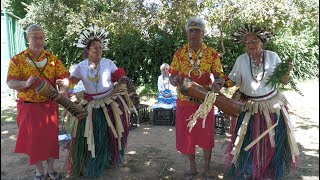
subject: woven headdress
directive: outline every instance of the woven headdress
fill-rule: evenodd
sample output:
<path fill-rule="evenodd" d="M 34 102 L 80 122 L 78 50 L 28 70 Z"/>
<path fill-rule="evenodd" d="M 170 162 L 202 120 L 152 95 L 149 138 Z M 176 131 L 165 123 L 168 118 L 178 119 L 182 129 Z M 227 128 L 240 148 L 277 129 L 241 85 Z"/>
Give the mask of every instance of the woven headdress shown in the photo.
<path fill-rule="evenodd" d="M 108 47 L 109 39 L 107 38 L 108 32 L 107 32 L 103 29 L 93 24 L 92 23 L 88 29 L 83 29 L 81 33 L 80 34 L 79 38 L 77 39 L 77 43 L 75 43 L 76 46 L 81 48 L 85 48 L 86 47 L 89 40 L 95 38 L 96 38 L 100 39 L 103 45 L 103 49 L 106 50 L 108 50 Z"/>
<path fill-rule="evenodd" d="M 271 32 L 269 32 L 264 28 L 256 26 L 252 24 L 246 24 L 237 31 L 239 32 L 235 32 L 233 36 L 235 41 L 239 43 L 243 43 L 245 39 L 245 37 L 249 34 L 255 34 L 260 38 L 262 42 L 265 42 L 269 40 L 272 36 Z"/>

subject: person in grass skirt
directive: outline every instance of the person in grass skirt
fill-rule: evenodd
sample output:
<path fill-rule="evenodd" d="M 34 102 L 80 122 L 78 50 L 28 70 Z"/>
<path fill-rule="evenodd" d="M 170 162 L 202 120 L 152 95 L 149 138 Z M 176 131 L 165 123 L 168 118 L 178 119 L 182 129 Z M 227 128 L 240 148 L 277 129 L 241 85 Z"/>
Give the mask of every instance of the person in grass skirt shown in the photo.
<path fill-rule="evenodd" d="M 229 87 L 234 86 L 240 87 L 234 94 L 232 98 L 245 103 L 245 107 L 239 117 L 231 119 L 231 123 L 230 132 L 232 136 L 232 140 L 230 146 L 230 155 L 228 163 L 228 175 L 240 179 L 278 179 L 286 174 L 286 172 L 295 167 L 298 160 L 299 150 L 294 135 L 294 130 L 289 115 L 287 106 L 288 102 L 284 95 L 271 85 L 266 83 L 268 79 L 274 73 L 274 69 L 281 61 L 278 55 L 274 52 L 263 49 L 263 44 L 271 37 L 271 33 L 265 29 L 251 24 L 247 24 L 234 34 L 236 41 L 243 44 L 246 48 L 247 52 L 238 57 L 232 70 L 229 75 L 230 82 Z M 290 71 L 287 74 L 280 78 L 283 84 L 288 84 Z M 293 64 L 289 64 L 292 70 Z"/>
<path fill-rule="evenodd" d="M 83 30 L 84 36 L 80 36 L 77 46 L 86 48 L 89 56 L 79 63 L 71 75 L 67 83 L 70 88 L 81 80 L 83 84 L 85 92 L 80 96 L 79 103 L 88 111 L 88 115 L 86 119 L 75 119 L 72 131 L 72 139 L 70 145 L 70 151 L 65 166 L 67 173 L 71 176 L 86 178 L 97 178 L 101 176 L 106 168 L 111 167 L 117 167 L 123 163 L 129 130 L 130 112 L 132 105 L 125 83 L 120 82 L 126 77 L 125 72 L 122 68 L 118 68 L 110 59 L 104 58 L 102 56 L 103 49 L 107 49 L 107 34 L 104 30 L 100 30 L 97 26 L 92 25 L 88 32 Z"/>

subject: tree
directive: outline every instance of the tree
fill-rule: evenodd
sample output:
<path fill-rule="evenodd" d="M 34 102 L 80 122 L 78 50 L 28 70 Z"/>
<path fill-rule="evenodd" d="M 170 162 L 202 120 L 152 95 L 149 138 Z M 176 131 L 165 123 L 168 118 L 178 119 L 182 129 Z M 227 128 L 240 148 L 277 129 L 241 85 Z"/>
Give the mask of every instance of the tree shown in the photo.
<path fill-rule="evenodd" d="M 124 68 L 133 79 L 136 85 L 145 85 L 156 90 L 156 78 L 160 73 L 159 66 L 164 62 L 170 63 L 174 52 L 186 42 L 185 24 L 188 17 L 199 16 L 206 20 L 208 29 L 203 40 L 209 45 L 216 48 L 221 53 L 225 52 L 222 59 L 226 75 L 230 72 L 236 58 L 245 51 L 243 47 L 234 43 L 232 35 L 243 23 L 253 23 L 268 27 L 274 34 L 274 39 L 265 47 L 279 53 L 281 59 L 285 59 L 289 57 L 294 57 L 295 61 L 294 76 L 299 79 L 319 77 L 318 67 L 319 63 L 319 2 L 314 0 L 267 0 L 263 1 L 257 0 L 250 1 L 240 0 L 229 0 L 225 1 L 219 0 L 203 0 L 199 1 L 193 0 L 180 1 L 176 0 L 162 0 L 160 4 L 151 3 L 147 4 L 144 0 L 133 0 L 129 1 L 117 0 L 102 1 L 98 0 L 30 0 L 26 7 L 27 14 L 20 22 L 26 26 L 35 22 L 41 24 L 46 31 L 48 48 L 62 59 L 64 63 L 68 66 L 81 60 L 81 49 L 75 47 L 74 44 L 81 30 L 93 23 L 109 31 L 110 42 L 109 50 L 103 54 L 115 61 L 117 65 Z M 11 0 L 11 6 L 13 13 L 18 12 L 18 5 L 12 6 L 16 0 Z"/>

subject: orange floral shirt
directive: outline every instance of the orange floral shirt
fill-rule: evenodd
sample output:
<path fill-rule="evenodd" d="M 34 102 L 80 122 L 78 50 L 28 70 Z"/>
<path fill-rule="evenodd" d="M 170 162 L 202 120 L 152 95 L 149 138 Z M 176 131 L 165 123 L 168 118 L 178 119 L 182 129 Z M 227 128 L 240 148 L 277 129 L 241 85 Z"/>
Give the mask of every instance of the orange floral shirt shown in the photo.
<path fill-rule="evenodd" d="M 18 93 L 16 98 L 32 102 L 43 102 L 49 99 L 40 95 L 35 92 L 36 85 L 42 80 L 51 81 L 47 83 L 56 86 L 56 79 L 61 79 L 69 77 L 69 73 L 66 69 L 61 61 L 54 55 L 50 51 L 43 50 L 39 58 L 35 60 L 35 58 L 28 49 L 26 49 L 12 58 L 9 64 L 7 79 L 7 81 L 12 80 L 18 80 L 25 81 L 31 76 L 40 76 L 37 82 L 32 86 Z M 35 66 L 31 65 L 27 61 L 27 57 L 35 62 L 39 62 L 47 58 L 47 64 L 43 67 L 38 70 Z M 43 69 L 43 74 L 40 73 L 39 70 L 42 71 Z"/>
<path fill-rule="evenodd" d="M 194 71 L 190 72 L 191 80 L 201 85 L 208 85 L 212 84 L 212 79 L 211 81 L 210 75 L 213 73 L 214 77 L 225 78 L 225 77 L 218 53 L 215 49 L 209 47 L 203 43 L 202 46 L 203 51 L 202 56 L 200 60 L 199 69 L 202 72 L 201 77 L 199 71 Z M 170 66 L 169 72 L 173 75 L 177 75 L 181 72 L 182 77 L 189 77 L 189 72 L 192 67 L 189 57 L 188 48 L 188 43 L 185 46 L 177 50 L 174 55 L 173 59 Z M 192 55 L 194 64 L 195 66 L 197 63 L 197 61 L 200 54 L 200 49 L 196 53 L 191 50 Z M 182 93 L 178 92 L 178 99 L 185 102 L 187 98 Z"/>

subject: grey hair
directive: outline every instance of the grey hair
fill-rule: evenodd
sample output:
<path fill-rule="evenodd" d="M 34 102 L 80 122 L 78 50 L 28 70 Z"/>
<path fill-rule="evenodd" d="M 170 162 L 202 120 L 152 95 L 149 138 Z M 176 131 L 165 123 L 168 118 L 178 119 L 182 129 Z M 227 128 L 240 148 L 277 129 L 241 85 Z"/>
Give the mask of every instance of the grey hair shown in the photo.
<path fill-rule="evenodd" d="M 161 70 L 165 67 L 170 68 L 170 65 L 166 63 L 164 63 L 160 66 L 160 70 Z"/>
<path fill-rule="evenodd" d="M 44 29 L 40 26 L 36 24 L 31 24 L 33 25 L 28 26 L 26 30 L 26 33 L 27 35 L 33 32 L 34 31 L 40 31 L 44 32 Z"/>
<path fill-rule="evenodd" d="M 185 28 L 187 31 L 189 27 L 192 26 L 196 26 L 200 28 L 204 31 L 205 29 L 205 24 L 203 20 L 199 17 L 192 17 L 187 20 L 187 25 L 186 23 Z"/>

